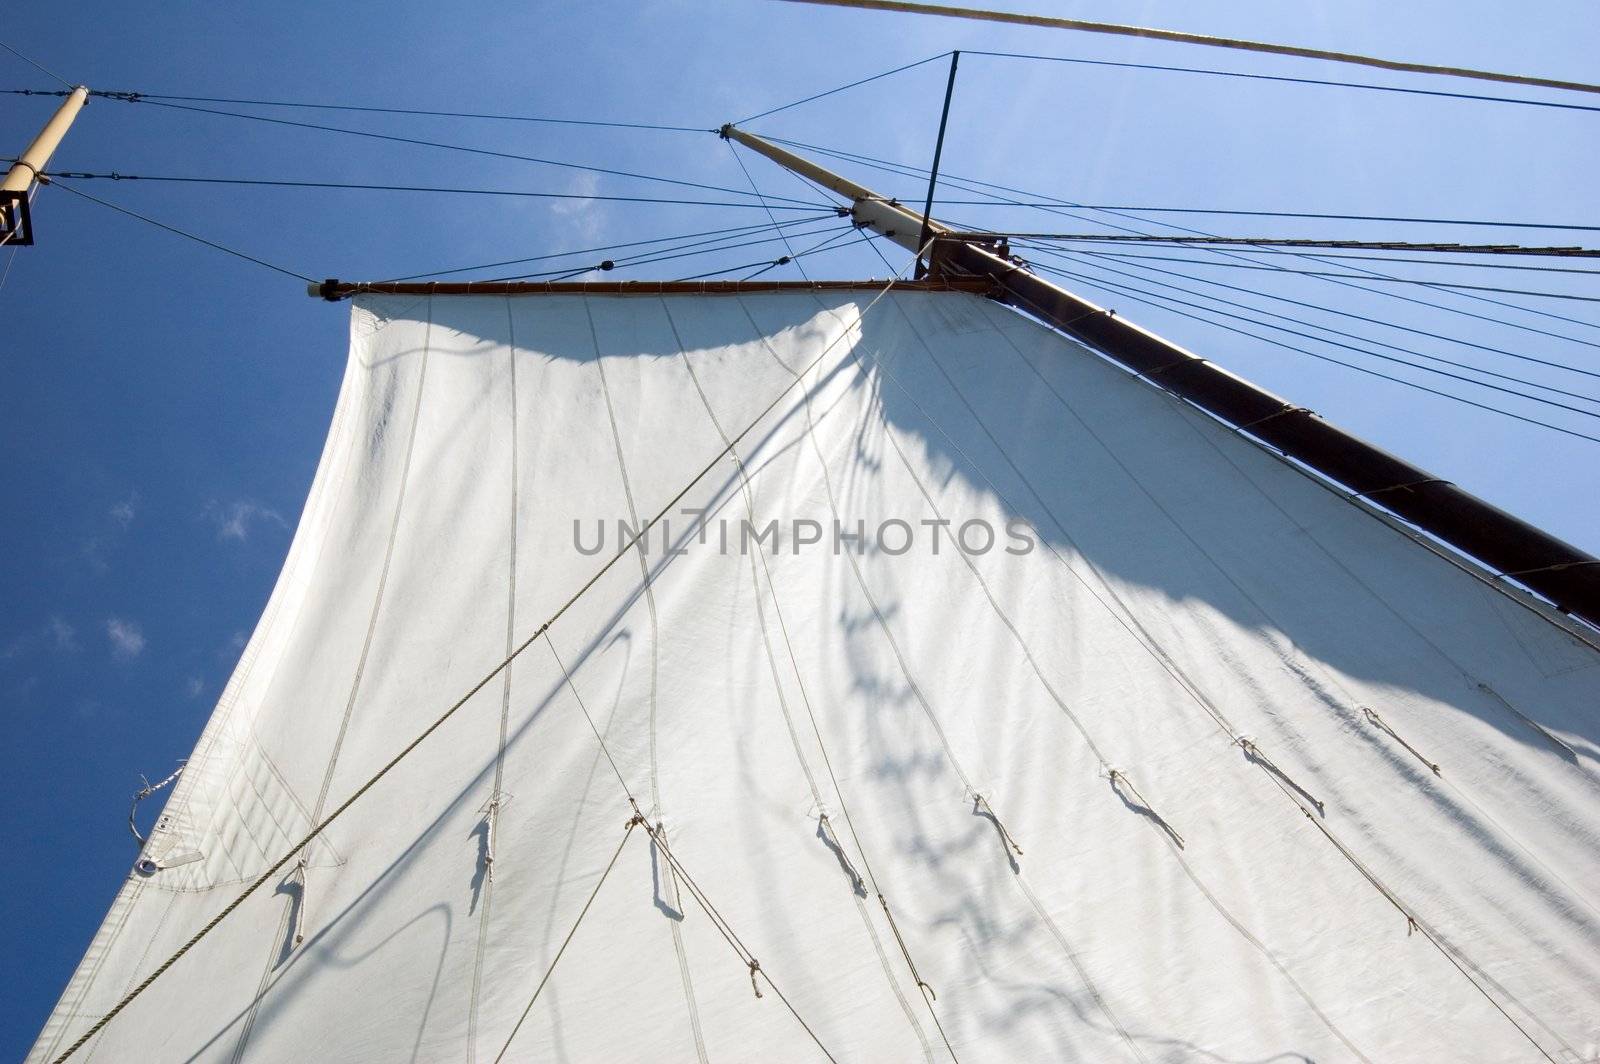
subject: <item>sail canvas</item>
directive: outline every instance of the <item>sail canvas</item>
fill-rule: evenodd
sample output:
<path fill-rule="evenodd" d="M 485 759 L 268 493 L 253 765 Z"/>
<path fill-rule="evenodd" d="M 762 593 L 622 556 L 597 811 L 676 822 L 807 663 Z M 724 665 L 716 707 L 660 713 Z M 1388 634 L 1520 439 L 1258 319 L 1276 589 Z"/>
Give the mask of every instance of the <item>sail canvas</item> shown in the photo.
<path fill-rule="evenodd" d="M 1593 1060 L 1600 1031 L 1599 655 L 1588 632 L 1191 407 L 1019 314 L 968 292 L 887 289 L 655 295 L 359 296 L 352 311 L 349 364 L 321 463 L 276 590 L 171 799 L 29 1059 L 51 1060 L 281 857 L 295 856 L 83 1047 L 83 1060 L 399 1060 Z M 376 783 L 371 778 L 469 692 L 465 702 Z M 358 791 L 362 796 L 302 850 L 298 841 Z"/>

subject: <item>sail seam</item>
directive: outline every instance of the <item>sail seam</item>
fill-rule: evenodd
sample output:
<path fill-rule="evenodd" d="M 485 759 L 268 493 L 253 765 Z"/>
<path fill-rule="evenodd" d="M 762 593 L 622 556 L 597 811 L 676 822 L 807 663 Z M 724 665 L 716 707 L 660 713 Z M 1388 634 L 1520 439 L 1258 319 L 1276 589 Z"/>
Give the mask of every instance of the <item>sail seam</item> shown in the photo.
<path fill-rule="evenodd" d="M 493 871 L 495 834 L 501 804 L 512 685 L 512 666 L 505 668 L 491 794 L 485 812 L 483 850 L 481 909 L 468 1007 L 467 1060 L 471 1064 L 476 1061 L 482 985 L 493 897 L 494 879 Z M 519 520 L 519 461 L 518 400 L 516 377 L 517 353 L 514 312 L 509 296 L 506 300 L 510 426 L 509 454 L 510 490 L 510 515 L 508 545 L 508 586 L 505 654 L 510 657 L 515 646 L 515 610 L 517 586 L 517 535 Z"/>
<path fill-rule="evenodd" d="M 658 818 L 650 838 L 664 851 L 666 843 L 657 837 L 662 831 L 657 738 L 658 677 L 660 634 L 652 577 L 646 555 L 645 540 L 641 537 L 636 544 L 637 554 L 650 626 L 650 681 L 648 719 L 651 815 Z M 585 313 L 594 347 L 595 361 L 612 436 L 620 479 L 632 526 L 640 526 L 604 362 L 592 312 L 586 302 Z M 669 919 L 669 926 L 677 959 L 697 1057 L 701 1064 L 708 1064 L 706 1046 L 686 950 L 679 921 Z M 682 911 L 681 895 L 676 877 L 669 871 L 675 909 Z"/>
<path fill-rule="evenodd" d="M 809 700 L 793 648 L 789 642 L 781 604 L 764 552 L 757 549 L 750 558 L 750 572 L 756 610 L 777 700 L 796 756 L 819 814 L 819 835 L 829 820 L 816 778 L 804 753 L 783 689 L 765 610 L 762 604 L 763 590 L 757 567 L 758 558 L 778 622 L 783 631 L 791 668 L 809 711 Z M 749 522 L 755 527 L 756 516 L 750 475 L 742 458 L 717 417 L 689 357 L 668 304 L 663 298 L 663 309 L 685 367 L 704 408 L 708 420 L 723 441 L 734 461 Z M 859 915 L 872 943 L 885 977 L 922 1047 L 924 1058 L 932 1061 L 932 1049 L 921 1026 L 891 971 L 888 959 L 862 899 L 865 889 L 860 876 L 849 868 L 855 882 L 851 893 Z M 843 806 L 842 791 L 834 777 L 834 790 Z M 837 852 L 848 867 L 848 861 L 841 846 Z M 820 748 L 822 740 L 818 730 L 817 739 Z M 926 985 L 917 977 L 918 986 Z"/>
<path fill-rule="evenodd" d="M 358 698 L 384 598 L 406 497 L 425 390 L 432 329 L 433 300 L 429 297 L 422 352 L 398 490 L 368 624 L 341 722 L 331 751 L 318 797 L 312 812 L 312 821 L 315 825 L 320 819 Z M 248 1045 L 260 1008 L 270 987 L 274 953 L 278 952 L 291 918 L 297 911 L 301 920 L 308 902 L 309 884 L 308 878 L 302 885 L 300 898 L 292 906 L 284 909 L 263 969 L 262 975 L 231 1058 L 233 1064 L 240 1064 Z"/>

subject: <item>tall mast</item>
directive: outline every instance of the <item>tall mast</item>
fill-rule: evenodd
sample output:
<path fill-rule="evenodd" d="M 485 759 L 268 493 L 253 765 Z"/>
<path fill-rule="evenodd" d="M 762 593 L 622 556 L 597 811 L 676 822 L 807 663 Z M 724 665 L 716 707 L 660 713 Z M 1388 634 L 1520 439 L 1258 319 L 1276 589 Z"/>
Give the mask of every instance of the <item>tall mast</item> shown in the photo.
<path fill-rule="evenodd" d="M 1081 340 L 1110 359 L 1300 463 L 1352 493 L 1387 510 L 1507 578 L 1539 593 L 1561 610 L 1600 627 L 1600 560 L 1467 492 L 1327 422 L 1313 412 L 1273 394 L 1039 276 L 1009 256 L 1002 239 L 992 234 L 966 234 L 929 218 L 923 239 L 932 241 L 933 276 L 987 278 L 997 298 Z M 721 134 L 812 182 L 851 200 L 854 221 L 917 253 L 924 220 L 901 205 L 758 136 L 728 125 Z"/>
<path fill-rule="evenodd" d="M 32 244 L 28 207 L 28 195 L 79 112 L 87 101 L 89 90 L 80 85 L 67 94 L 54 114 L 10 168 L 0 186 L 0 207 L 7 213 L 2 243 Z"/>

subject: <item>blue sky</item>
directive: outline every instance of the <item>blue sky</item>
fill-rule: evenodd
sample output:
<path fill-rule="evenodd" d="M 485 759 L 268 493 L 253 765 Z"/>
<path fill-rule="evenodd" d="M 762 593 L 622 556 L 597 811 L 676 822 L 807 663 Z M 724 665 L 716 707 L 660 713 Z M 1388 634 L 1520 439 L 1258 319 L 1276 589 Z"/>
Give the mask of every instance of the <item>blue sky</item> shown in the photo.
<path fill-rule="evenodd" d="M 192 747 L 272 586 L 315 466 L 343 367 L 347 309 L 306 298 L 301 284 L 47 188 L 33 208 L 39 244 L 16 253 L 0 292 L 0 435 L 6 459 L 0 466 L 0 708 L 6 737 L 8 882 L 0 897 L 0 1058 L 20 1057 L 65 983 L 137 851 L 123 820 L 141 774 L 162 778 Z M 172 5 L 139 11 L 108 3 L 8 10 L 2 38 L 67 77 L 95 88 L 712 126 L 949 48 L 1021 51 L 1571 100 L 1566 97 L 1159 44 L 771 3 L 765 1 L 484 5 L 469 16 L 437 4 Z M 1600 217 L 1598 113 L 972 57 L 963 60 L 944 163 L 949 172 L 1082 202 L 1595 223 Z M 752 209 L 94 181 L 83 190 L 314 277 L 376 278 L 763 221 Z M 1586 548 L 1600 552 L 1600 447 L 1265 345 L 1071 281 L 1085 294 Z M 97 100 L 80 118 L 54 168 L 130 173 L 452 185 L 603 195 L 716 197 L 621 178 L 133 104 Z M 1100 2 L 1034 4 L 1032 10 L 1600 82 L 1600 12 L 1581 2 L 1545 2 L 1537 20 L 1502 2 Z M 261 113 L 743 188 L 744 176 L 714 135 L 399 116 L 275 110 Z M 1390 289 L 1588 342 L 1582 344 L 1304 278 L 1173 264 L 1172 268 L 1555 362 L 1600 370 L 1595 304 L 1494 296 L 1576 319 L 1568 323 L 1404 285 Z M 931 64 L 751 124 L 758 130 L 924 167 L 930 156 L 945 68 Z M 1237 234 L 1579 243 L 1585 234 L 1191 217 L 1170 220 Z M 1548 385 L 1600 396 L 1600 381 L 1281 304 L 1274 309 Z M 1393 273 L 1596 295 L 1584 276 L 1396 266 Z M 0 145 L 17 150 L 47 117 L 54 100 L 0 95 Z M 951 206 L 946 215 L 997 227 L 1083 231 L 1087 222 L 1054 215 Z M 1434 378 L 1430 384 L 1599 435 L 1600 421 Z M 644 267 L 629 276 L 675 277 L 777 254 L 767 246 Z M 808 260 L 816 276 L 882 276 L 883 262 L 862 247 Z M 0 88 L 52 88 L 45 76 L 0 53 Z M 879 190 L 921 200 L 917 181 L 841 166 Z M 763 162 L 747 160 L 763 190 L 801 196 L 801 186 Z"/>

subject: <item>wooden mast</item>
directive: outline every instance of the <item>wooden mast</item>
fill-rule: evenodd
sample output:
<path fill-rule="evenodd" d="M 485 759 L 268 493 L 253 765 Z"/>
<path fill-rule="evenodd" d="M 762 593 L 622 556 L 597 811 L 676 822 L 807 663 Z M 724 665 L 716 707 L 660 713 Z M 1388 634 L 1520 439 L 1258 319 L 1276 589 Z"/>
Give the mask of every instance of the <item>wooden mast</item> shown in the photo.
<path fill-rule="evenodd" d="M 0 204 L 7 212 L 7 223 L 3 243 L 32 243 L 30 228 L 26 223 L 29 193 L 81 109 L 86 104 L 89 90 L 80 85 L 67 94 L 53 115 L 29 145 L 17 158 L 0 184 Z"/>
<path fill-rule="evenodd" d="M 929 218 L 935 278 L 988 278 L 1000 299 L 1086 343 L 1105 356 L 1341 486 L 1357 498 L 1371 502 L 1490 568 L 1496 574 L 1537 592 L 1561 610 L 1600 627 L 1600 560 L 1471 494 L 1327 422 L 1313 412 L 1273 394 L 1039 276 L 1013 258 L 994 234 L 964 234 Z M 765 139 L 728 124 L 721 134 L 820 186 L 851 200 L 855 221 L 915 253 L 924 221 L 914 212 Z"/>

